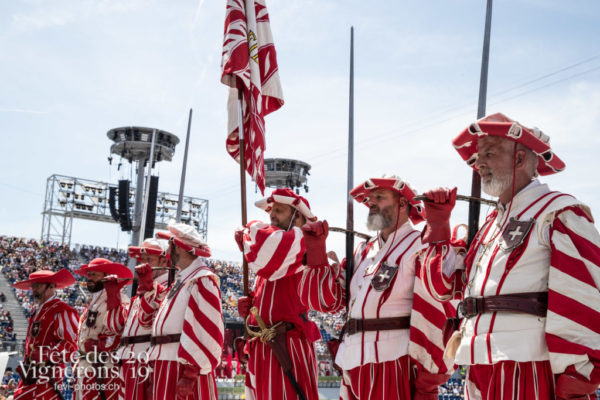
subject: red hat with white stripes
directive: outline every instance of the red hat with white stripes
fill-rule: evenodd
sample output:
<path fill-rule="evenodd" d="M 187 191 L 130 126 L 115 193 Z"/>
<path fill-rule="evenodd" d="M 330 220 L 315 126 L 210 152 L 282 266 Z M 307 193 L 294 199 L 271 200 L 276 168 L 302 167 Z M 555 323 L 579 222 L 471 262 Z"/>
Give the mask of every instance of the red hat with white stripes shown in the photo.
<path fill-rule="evenodd" d="M 89 272 L 101 272 L 107 275 L 115 275 L 119 278 L 133 279 L 133 272 L 128 268 L 124 265 L 110 261 L 110 260 L 102 258 L 95 258 L 87 264 L 83 265 L 78 269 L 74 271 L 76 274 L 85 276 Z"/>
<path fill-rule="evenodd" d="M 316 221 L 317 217 L 311 212 L 310 205 L 307 199 L 297 194 L 292 190 L 288 188 L 278 188 L 273 191 L 270 196 L 255 202 L 256 207 L 262 209 L 268 213 L 271 211 L 273 203 L 279 203 L 289 205 L 301 213 L 308 221 Z"/>
<path fill-rule="evenodd" d="M 128 246 L 129 257 L 139 259 L 142 254 L 155 255 L 169 258 L 168 252 L 169 246 L 169 240 L 152 238 L 148 238 L 144 240 L 141 246 Z"/>
<path fill-rule="evenodd" d="M 367 203 L 371 192 L 378 189 L 388 189 L 393 191 L 408 200 L 412 207 L 410 213 L 409 217 L 412 223 L 416 224 L 423 221 L 425 216 L 425 211 L 421 201 L 415 201 L 414 198 L 416 194 L 408 184 L 396 176 L 393 175 L 389 176 L 384 175 L 382 178 L 372 178 L 368 179 L 351 190 L 350 194 L 357 202 L 365 204 L 368 207 Z"/>
<path fill-rule="evenodd" d="M 178 247 L 193 255 L 201 257 L 211 257 L 211 251 L 207 243 L 202 238 L 195 228 L 189 225 L 181 223 L 169 223 L 168 228 L 168 232 L 157 232 L 156 237 L 160 239 L 166 239 L 174 243 Z"/>
<path fill-rule="evenodd" d="M 550 138 L 537 128 L 528 128 L 500 113 L 497 113 L 481 119 L 471 124 L 458 135 L 453 141 L 453 145 L 463 159 L 469 166 L 474 167 L 477 157 L 477 141 L 480 137 L 489 136 L 494 136 L 512 140 L 523 145 L 535 153 L 538 158 L 537 172 L 541 175 L 549 175 L 562 171 L 565 167 L 564 162 L 554 154 L 550 146 Z"/>
<path fill-rule="evenodd" d="M 34 272 L 29 275 L 29 279 L 14 283 L 12 286 L 17 289 L 26 290 L 31 290 L 31 285 L 35 283 L 46 283 L 55 284 L 57 289 L 65 288 L 72 285 L 76 282 L 74 277 L 68 270 L 64 268 L 56 272 L 48 270 L 41 270 Z"/>

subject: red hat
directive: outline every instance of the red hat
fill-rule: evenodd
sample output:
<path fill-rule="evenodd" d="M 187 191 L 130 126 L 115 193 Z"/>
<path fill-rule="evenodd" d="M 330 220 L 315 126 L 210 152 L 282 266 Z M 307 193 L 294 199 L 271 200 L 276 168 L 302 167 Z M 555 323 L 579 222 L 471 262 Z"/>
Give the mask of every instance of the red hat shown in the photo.
<path fill-rule="evenodd" d="M 211 250 L 207 244 L 196 230 L 192 226 L 181 223 L 169 223 L 168 228 L 169 232 L 157 232 L 156 237 L 162 239 L 166 239 L 173 242 L 178 247 L 196 256 L 205 257 L 211 257 Z"/>
<path fill-rule="evenodd" d="M 73 272 L 83 276 L 87 275 L 87 272 L 101 272 L 107 275 L 115 275 L 119 278 L 133 279 L 133 274 L 131 270 L 124 265 L 119 263 L 115 263 L 109 260 L 102 258 L 94 258 L 89 264 L 83 265 L 78 269 Z"/>
<path fill-rule="evenodd" d="M 409 217 L 412 223 L 416 224 L 423 221 L 425 216 L 425 211 L 420 201 L 415 201 L 413 197 L 417 196 L 410 186 L 399 178 L 395 176 L 385 176 L 380 178 L 374 178 L 368 179 L 350 191 L 350 195 L 358 202 L 367 205 L 370 194 L 373 190 L 382 189 L 389 189 L 399 194 L 408 200 L 412 207 Z"/>
<path fill-rule="evenodd" d="M 311 212 L 310 205 L 307 199 L 297 194 L 292 190 L 288 188 L 278 188 L 273 191 L 270 196 L 255 202 L 255 206 L 267 212 L 270 212 L 272 208 L 272 203 L 278 203 L 290 205 L 304 215 L 305 218 L 310 221 L 316 221 L 317 217 Z"/>
<path fill-rule="evenodd" d="M 29 279 L 14 283 L 12 286 L 17 289 L 26 290 L 31 290 L 31 285 L 34 283 L 51 283 L 55 284 L 57 289 L 64 288 L 73 285 L 76 281 L 72 274 L 66 269 L 62 269 L 56 272 L 48 270 L 41 270 L 34 272 L 29 275 Z"/>
<path fill-rule="evenodd" d="M 528 128 L 500 113 L 496 113 L 479 120 L 473 123 L 460 133 L 453 141 L 454 147 L 469 166 L 473 167 L 477 159 L 477 139 L 483 136 L 495 136 L 512 140 L 523 145 L 532 151 L 537 155 L 539 160 L 537 168 L 537 172 L 541 175 L 549 175 L 562 171 L 565 167 L 564 162 L 557 157 L 553 152 L 549 144 L 550 138 L 537 128 Z"/>
<path fill-rule="evenodd" d="M 142 253 L 143 254 L 155 255 L 169 258 L 168 257 L 168 253 L 169 245 L 168 241 L 163 239 L 148 238 L 144 240 L 141 246 L 128 246 L 129 257 L 139 259 Z"/>

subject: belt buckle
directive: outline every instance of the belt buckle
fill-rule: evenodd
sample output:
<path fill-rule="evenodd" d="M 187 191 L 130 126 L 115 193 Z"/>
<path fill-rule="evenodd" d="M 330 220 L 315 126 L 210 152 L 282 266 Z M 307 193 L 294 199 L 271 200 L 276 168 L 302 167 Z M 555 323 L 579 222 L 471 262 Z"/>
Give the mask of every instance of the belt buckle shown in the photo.
<path fill-rule="evenodd" d="M 479 314 L 479 310 L 477 308 L 477 297 L 467 297 L 462 301 L 458 304 L 457 311 L 459 318 L 471 318 Z"/>

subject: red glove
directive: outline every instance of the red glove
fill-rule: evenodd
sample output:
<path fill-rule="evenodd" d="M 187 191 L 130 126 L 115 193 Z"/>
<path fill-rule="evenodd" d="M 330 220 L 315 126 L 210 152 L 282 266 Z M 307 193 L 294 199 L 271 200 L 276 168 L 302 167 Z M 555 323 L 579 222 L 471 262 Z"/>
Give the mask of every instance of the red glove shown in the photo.
<path fill-rule="evenodd" d="M 252 296 L 243 296 L 238 299 L 238 305 L 237 303 L 238 311 L 239 315 L 245 320 L 248 315 L 249 315 L 251 306 L 252 306 L 252 300 L 253 300 Z"/>
<path fill-rule="evenodd" d="M 311 266 L 321 266 L 328 265 L 328 262 L 326 248 L 326 239 L 328 235 L 328 224 L 326 220 L 320 221 L 309 222 L 302 226 L 306 248 L 306 265 Z"/>
<path fill-rule="evenodd" d="M 234 340 L 234 348 L 238 357 L 238 360 L 242 363 L 247 363 L 248 361 L 247 355 L 244 350 L 245 350 L 246 340 L 242 337 L 236 337 Z"/>
<path fill-rule="evenodd" d="M 589 395 L 593 395 L 598 387 L 598 383 L 590 383 L 565 374 L 561 374 L 556 381 L 556 398 L 560 400 L 587 400 Z"/>
<path fill-rule="evenodd" d="M 444 374 L 433 374 L 425 371 L 419 368 L 415 382 L 415 393 L 413 399 L 416 400 L 438 400 L 438 386 L 448 381 L 451 376 Z"/>
<path fill-rule="evenodd" d="M 178 379 L 176 393 L 177 397 L 182 397 L 191 396 L 196 388 L 197 381 L 199 374 L 199 368 L 195 366 L 184 364 L 182 377 Z"/>
<path fill-rule="evenodd" d="M 138 276 L 138 280 L 137 295 L 140 296 L 149 291 L 153 290 L 152 267 L 147 262 L 146 264 L 142 264 L 135 267 L 135 270 Z"/>
<path fill-rule="evenodd" d="M 84 342 L 83 346 L 86 353 L 87 353 L 95 351 L 98 345 L 98 341 L 93 339 L 88 339 Z"/>
<path fill-rule="evenodd" d="M 234 233 L 234 238 L 237 244 L 240 251 L 242 252 L 244 251 L 243 244 L 244 228 L 239 228 L 241 229 L 237 229 Z"/>
<path fill-rule="evenodd" d="M 122 284 L 120 284 L 116 276 L 117 275 L 108 275 L 103 280 L 103 286 L 106 291 L 107 299 L 107 310 L 112 310 L 118 307 L 121 303 L 121 290 Z"/>
<path fill-rule="evenodd" d="M 451 212 L 454 207 L 456 200 L 456 195 L 457 187 L 452 189 L 444 188 L 438 188 L 424 193 L 425 196 L 433 201 L 424 201 L 426 216 L 426 225 L 421 242 L 425 243 L 438 242 L 450 240 L 451 236 L 450 221 Z"/>

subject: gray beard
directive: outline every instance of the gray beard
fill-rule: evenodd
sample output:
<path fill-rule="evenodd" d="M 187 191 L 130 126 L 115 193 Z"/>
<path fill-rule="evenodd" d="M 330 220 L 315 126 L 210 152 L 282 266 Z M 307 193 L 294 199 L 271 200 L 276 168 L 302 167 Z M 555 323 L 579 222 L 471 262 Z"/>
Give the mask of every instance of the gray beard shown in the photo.
<path fill-rule="evenodd" d="M 482 182 L 482 188 L 483 192 L 487 194 L 495 197 L 499 197 L 503 192 L 509 188 L 512 182 L 511 177 L 509 174 L 502 176 L 494 176 L 491 182 L 486 184 L 487 183 Z"/>
<path fill-rule="evenodd" d="M 391 220 L 380 213 L 376 214 L 368 215 L 367 224 L 367 229 L 371 231 L 379 231 L 388 227 L 392 224 Z"/>

